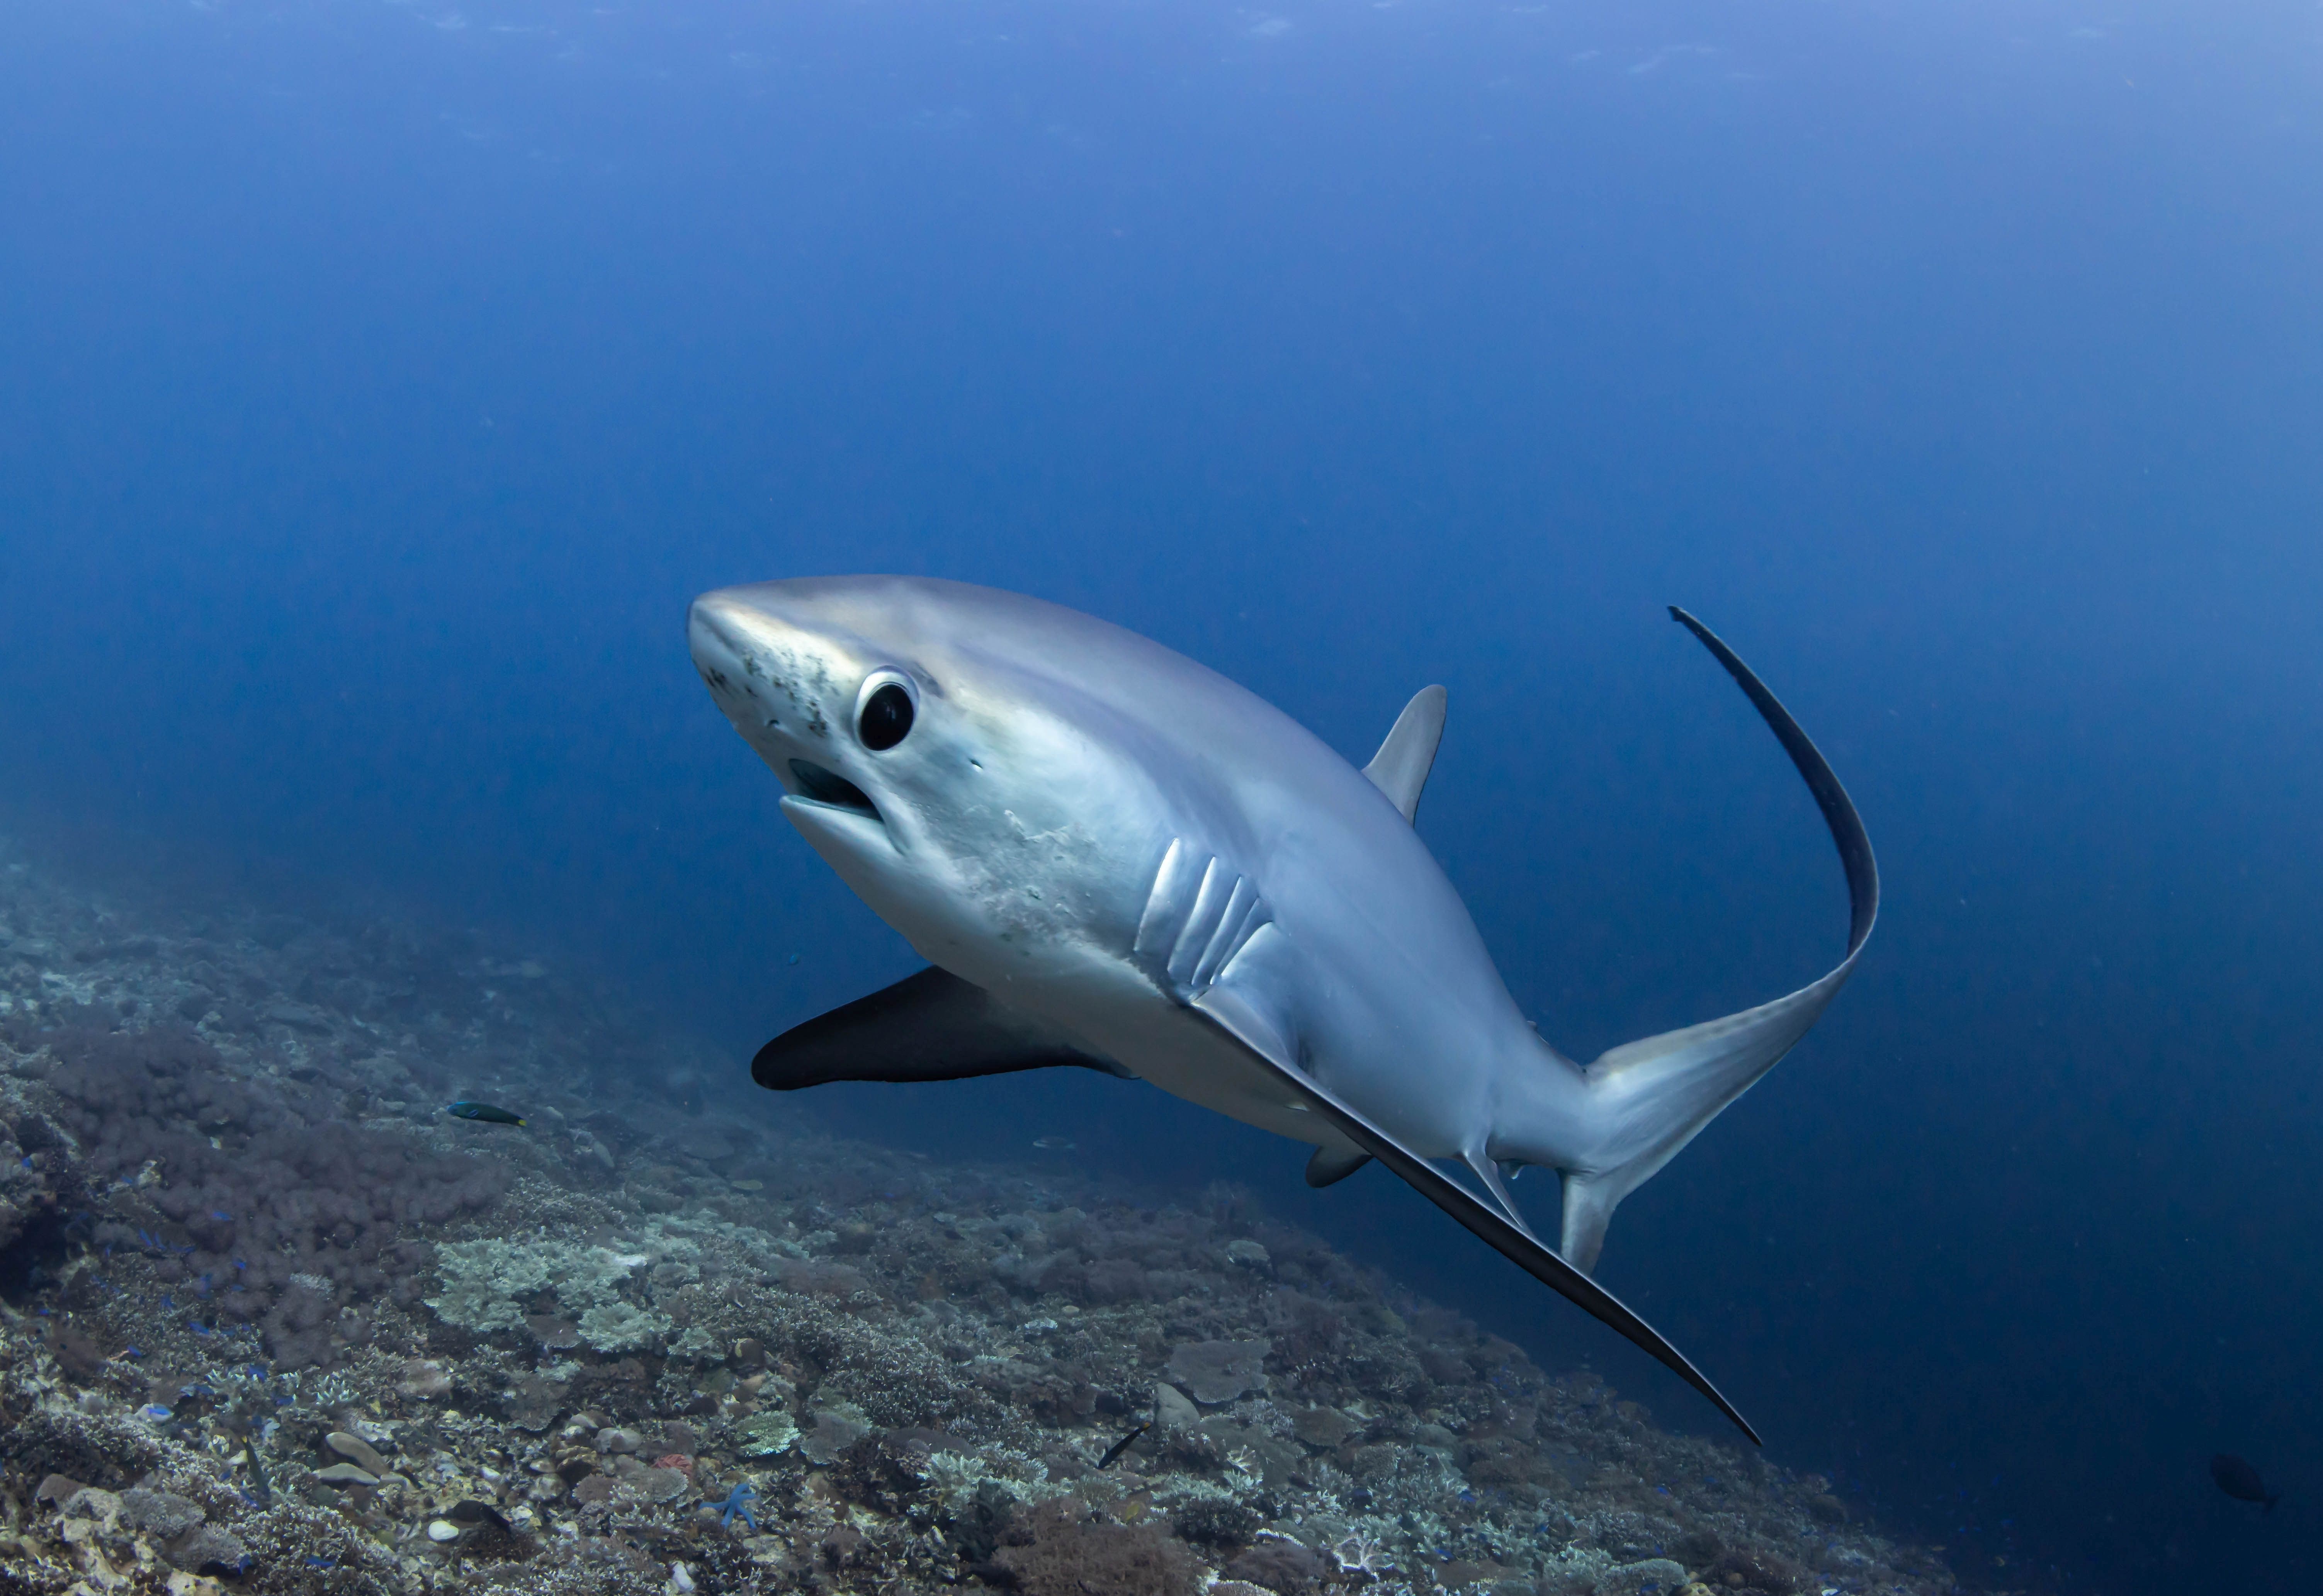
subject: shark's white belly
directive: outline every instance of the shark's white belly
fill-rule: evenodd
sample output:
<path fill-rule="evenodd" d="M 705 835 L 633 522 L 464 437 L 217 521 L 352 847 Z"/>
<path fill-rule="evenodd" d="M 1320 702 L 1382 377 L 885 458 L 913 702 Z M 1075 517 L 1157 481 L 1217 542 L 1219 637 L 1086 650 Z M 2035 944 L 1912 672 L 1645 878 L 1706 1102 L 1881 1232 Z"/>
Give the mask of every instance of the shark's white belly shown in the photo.
<path fill-rule="evenodd" d="M 1287 1103 L 1281 1088 L 1232 1038 L 1164 993 L 1129 959 L 1083 947 L 1052 949 L 1045 956 L 994 962 L 970 956 L 950 972 L 977 983 L 1015 1007 L 1056 1023 L 1149 1083 L 1183 1099 L 1277 1134 L 1313 1144 L 1337 1143 L 1342 1138 L 1302 1106 Z"/>
<path fill-rule="evenodd" d="M 990 992 L 1011 1006 L 1056 1023 L 1145 1080 L 1181 1098 L 1270 1132 L 1319 1145 L 1340 1140 L 1308 1111 L 1287 1105 L 1281 1092 L 1235 1042 L 1166 993 L 1135 958 L 1135 934 L 1126 921 L 1093 923 L 1070 913 L 1074 894 L 1058 891 L 1044 899 L 1049 914 L 1012 913 L 1008 934 L 1000 935 L 986 895 L 935 890 L 925 878 L 900 870 L 866 868 L 866 852 L 834 845 L 837 838 L 860 823 L 792 802 L 785 812 L 852 888 L 926 960 Z"/>

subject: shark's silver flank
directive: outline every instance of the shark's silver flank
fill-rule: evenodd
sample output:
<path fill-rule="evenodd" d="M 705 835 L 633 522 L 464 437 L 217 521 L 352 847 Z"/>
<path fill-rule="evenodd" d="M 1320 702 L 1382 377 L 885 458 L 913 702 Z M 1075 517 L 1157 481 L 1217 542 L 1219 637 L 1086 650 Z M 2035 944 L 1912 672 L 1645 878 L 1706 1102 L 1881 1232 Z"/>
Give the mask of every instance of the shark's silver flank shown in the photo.
<path fill-rule="evenodd" d="M 1265 701 L 1182 656 L 1105 621 L 1020 595 L 933 580 L 850 576 L 722 589 L 695 601 L 689 623 L 693 657 L 720 707 L 785 784 L 784 815 L 851 887 L 936 968 L 776 1038 L 754 1062 L 759 1083 L 784 1090 L 834 1079 L 928 1080 L 1070 1063 L 1132 1077 L 1315 1148 L 1307 1178 L 1326 1186 L 1376 1157 L 1492 1245 L 1677 1371 L 1755 1439 L 1751 1428 L 1688 1361 L 1590 1278 L 1613 1208 L 1798 1041 L 1851 972 L 1877 915 L 1878 874 L 1859 818 L 1823 757 L 1749 669 L 1692 616 L 1672 610 L 1739 682 L 1805 777 L 1842 856 L 1853 913 L 1845 960 L 1817 982 L 1759 1008 L 1613 1049 L 1584 1069 L 1546 1044 L 1515 1005 L 1461 901 L 1410 824 L 1445 723 L 1444 689 L 1419 693 L 1361 772 Z M 1556 1250 L 1532 1234 L 1504 1181 L 1523 1165 L 1558 1172 L 1564 1201 Z M 1464 1164 L 1481 1196 L 1432 1161 Z"/>

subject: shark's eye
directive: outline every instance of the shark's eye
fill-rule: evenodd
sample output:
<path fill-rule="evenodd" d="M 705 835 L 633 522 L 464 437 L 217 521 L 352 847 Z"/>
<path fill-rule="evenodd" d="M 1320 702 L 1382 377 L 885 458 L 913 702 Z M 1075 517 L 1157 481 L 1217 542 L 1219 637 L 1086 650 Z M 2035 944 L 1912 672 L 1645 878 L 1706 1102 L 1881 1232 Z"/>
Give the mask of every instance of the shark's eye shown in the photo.
<path fill-rule="evenodd" d="M 866 748 L 876 752 L 889 750 L 902 742 L 911 730 L 915 718 L 915 698 L 907 679 L 894 672 L 881 672 L 867 680 L 859 695 L 857 720 L 858 737 Z"/>

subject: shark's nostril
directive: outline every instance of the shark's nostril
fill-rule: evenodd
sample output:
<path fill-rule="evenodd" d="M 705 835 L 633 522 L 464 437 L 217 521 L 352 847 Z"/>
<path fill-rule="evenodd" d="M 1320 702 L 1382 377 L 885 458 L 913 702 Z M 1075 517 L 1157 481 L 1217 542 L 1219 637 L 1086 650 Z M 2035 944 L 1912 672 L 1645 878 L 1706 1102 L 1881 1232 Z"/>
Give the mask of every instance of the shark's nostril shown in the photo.
<path fill-rule="evenodd" d="M 861 790 L 844 777 L 803 759 L 794 758 L 789 761 L 789 767 L 794 779 L 807 796 L 819 802 L 855 811 L 876 819 L 881 818 L 876 807 Z"/>

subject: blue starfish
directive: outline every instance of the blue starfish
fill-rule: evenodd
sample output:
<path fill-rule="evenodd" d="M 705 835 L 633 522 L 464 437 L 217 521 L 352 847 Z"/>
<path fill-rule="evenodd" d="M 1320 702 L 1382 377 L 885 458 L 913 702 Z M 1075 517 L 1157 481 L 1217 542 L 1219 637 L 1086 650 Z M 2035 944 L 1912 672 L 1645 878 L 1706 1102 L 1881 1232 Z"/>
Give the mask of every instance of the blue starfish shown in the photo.
<path fill-rule="evenodd" d="M 741 1515 L 749 1529 L 755 1533 L 759 1528 L 748 1503 L 756 1494 L 754 1488 L 747 1481 L 740 1481 L 734 1486 L 726 1500 L 721 1507 L 721 1528 L 730 1527 L 731 1519 L 738 1512 Z"/>

